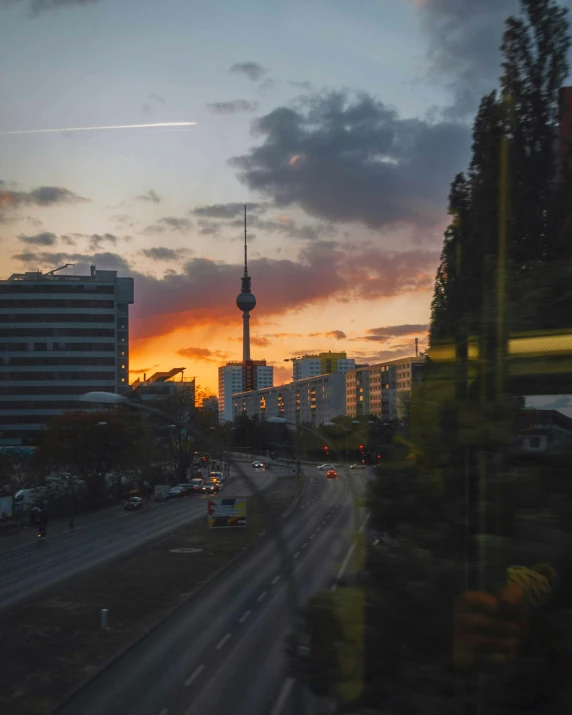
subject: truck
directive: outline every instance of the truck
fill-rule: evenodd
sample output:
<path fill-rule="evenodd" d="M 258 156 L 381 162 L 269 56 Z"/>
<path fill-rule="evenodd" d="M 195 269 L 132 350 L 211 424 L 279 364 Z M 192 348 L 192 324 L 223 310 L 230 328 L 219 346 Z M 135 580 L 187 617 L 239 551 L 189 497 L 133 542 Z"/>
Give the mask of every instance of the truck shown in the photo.
<path fill-rule="evenodd" d="M 154 501 L 167 501 L 169 498 L 170 485 L 155 485 L 154 490 Z"/>

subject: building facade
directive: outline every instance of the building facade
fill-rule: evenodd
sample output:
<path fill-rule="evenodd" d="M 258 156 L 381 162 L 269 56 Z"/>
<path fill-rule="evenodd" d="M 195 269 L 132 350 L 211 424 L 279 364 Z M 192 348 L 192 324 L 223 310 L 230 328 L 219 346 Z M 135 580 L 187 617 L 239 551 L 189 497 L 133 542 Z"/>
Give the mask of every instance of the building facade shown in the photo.
<path fill-rule="evenodd" d="M 128 392 L 129 356 L 129 321 L 128 308 L 134 301 L 133 278 L 117 277 L 116 271 L 101 271 L 92 266 L 90 276 L 62 275 L 53 271 L 45 274 L 38 272 L 15 274 L 0 283 L 0 444 L 11 445 L 33 444 L 47 420 L 67 409 L 79 409 L 78 396 L 88 391 Z"/>
<path fill-rule="evenodd" d="M 254 361 L 250 360 L 248 368 L 251 372 L 247 376 L 244 362 L 231 362 L 218 368 L 218 410 L 220 423 L 233 420 L 233 395 L 243 392 L 251 383 L 257 390 L 273 386 L 273 366 L 268 366 L 264 360 Z"/>
<path fill-rule="evenodd" d="M 389 421 L 403 418 L 410 395 L 412 383 L 421 379 L 421 374 L 424 358 L 420 357 L 406 357 L 394 361 L 359 367 L 346 373 L 346 415 L 354 417 L 371 414 L 385 421 Z"/>
<path fill-rule="evenodd" d="M 131 390 L 143 401 L 166 399 L 179 393 L 185 392 L 188 404 L 194 405 L 195 401 L 195 378 L 187 379 L 183 377 L 185 368 L 175 368 L 169 371 L 159 372 L 152 374 L 148 379 L 146 375 L 141 379 L 137 379 L 131 386 Z"/>
<path fill-rule="evenodd" d="M 245 414 L 251 417 L 257 416 L 263 420 L 272 417 L 280 417 L 296 424 L 311 424 L 317 426 L 334 418 L 345 414 L 345 375 L 340 373 L 321 375 L 291 382 L 285 385 L 270 387 L 233 395 L 233 417 Z"/>
<path fill-rule="evenodd" d="M 299 358 L 292 359 L 293 377 L 294 381 L 329 373 L 344 373 L 348 370 L 355 368 L 355 359 L 348 359 L 345 352 L 333 353 L 331 351 L 326 353 L 321 353 L 313 355 L 305 355 Z"/>

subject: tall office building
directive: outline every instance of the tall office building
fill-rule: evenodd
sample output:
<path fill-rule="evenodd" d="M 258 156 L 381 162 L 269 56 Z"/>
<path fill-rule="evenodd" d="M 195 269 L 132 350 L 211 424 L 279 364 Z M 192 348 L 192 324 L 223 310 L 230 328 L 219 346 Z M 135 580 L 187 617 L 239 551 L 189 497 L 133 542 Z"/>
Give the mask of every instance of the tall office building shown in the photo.
<path fill-rule="evenodd" d="M 231 421 L 233 417 L 233 394 L 267 387 L 273 385 L 273 367 L 267 365 L 265 360 L 252 360 L 250 353 L 250 311 L 256 307 L 256 299 L 251 290 L 251 278 L 248 273 L 247 254 L 247 238 L 246 209 L 245 205 L 244 218 L 244 271 L 241 281 L 241 290 L 236 300 L 237 307 L 242 311 L 243 323 L 243 357 L 242 362 L 230 362 L 223 366 L 219 367 L 219 385 L 218 404 L 219 418 L 220 422 Z"/>
<path fill-rule="evenodd" d="M 293 380 L 299 380 L 319 375 L 335 373 L 344 373 L 351 369 L 355 368 L 355 359 L 347 359 L 347 354 L 344 352 L 333 353 L 330 351 L 312 355 L 306 355 L 292 359 L 293 375 Z"/>
<path fill-rule="evenodd" d="M 76 401 L 79 395 L 91 391 L 122 392 L 128 390 L 129 356 L 129 326 L 128 307 L 134 300 L 133 278 L 117 277 L 116 271 L 97 270 L 92 265 L 90 275 L 84 276 L 57 274 L 58 269 L 48 273 L 34 272 L 15 274 L 0 282 L 0 444 L 9 445 L 33 444 L 46 421 L 65 410 L 85 407 Z"/>

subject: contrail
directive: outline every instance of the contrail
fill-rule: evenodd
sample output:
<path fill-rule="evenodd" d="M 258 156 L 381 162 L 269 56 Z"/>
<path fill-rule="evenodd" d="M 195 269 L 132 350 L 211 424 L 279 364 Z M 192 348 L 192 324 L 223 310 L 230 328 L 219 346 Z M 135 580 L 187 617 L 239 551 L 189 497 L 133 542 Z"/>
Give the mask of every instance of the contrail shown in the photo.
<path fill-rule="evenodd" d="M 105 130 L 139 128 L 179 127 L 196 125 L 196 122 L 164 122 L 160 123 L 149 123 L 143 124 L 121 125 L 86 127 L 64 128 L 42 129 L 7 131 L 1 131 L 0 135 L 11 135 L 30 134 L 45 133 L 68 132 Z"/>

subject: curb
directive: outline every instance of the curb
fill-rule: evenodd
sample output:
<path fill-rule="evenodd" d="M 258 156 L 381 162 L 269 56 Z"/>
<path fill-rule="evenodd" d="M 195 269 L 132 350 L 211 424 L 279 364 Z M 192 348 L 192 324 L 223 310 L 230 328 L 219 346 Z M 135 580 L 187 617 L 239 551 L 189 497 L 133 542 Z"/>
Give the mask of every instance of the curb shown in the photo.
<path fill-rule="evenodd" d="M 73 701 L 78 694 L 95 680 L 109 670 L 122 658 L 134 649 L 146 638 L 161 627 L 166 621 L 188 605 L 190 600 L 194 598 L 218 579 L 239 560 L 259 545 L 259 540 L 235 556 L 208 581 L 190 593 L 188 597 L 179 604 L 169 613 L 148 628 L 148 630 L 123 649 L 101 665 L 92 675 L 74 688 L 53 708 L 45 713 L 45 715 L 58 715 L 67 705 Z M 294 502 L 293 507 L 297 507 L 301 498 L 301 494 Z M 281 518 L 287 518 L 286 511 Z M 289 516 L 295 509 L 291 509 Z"/>

